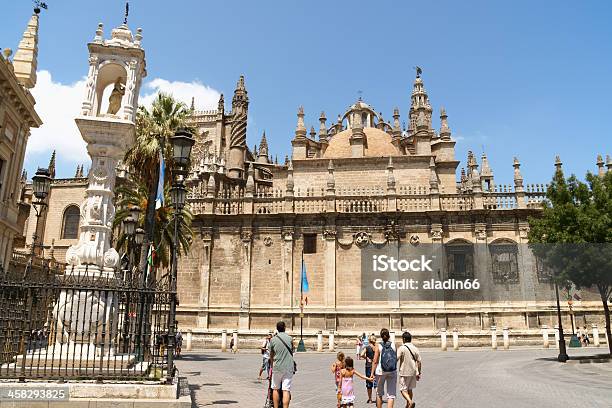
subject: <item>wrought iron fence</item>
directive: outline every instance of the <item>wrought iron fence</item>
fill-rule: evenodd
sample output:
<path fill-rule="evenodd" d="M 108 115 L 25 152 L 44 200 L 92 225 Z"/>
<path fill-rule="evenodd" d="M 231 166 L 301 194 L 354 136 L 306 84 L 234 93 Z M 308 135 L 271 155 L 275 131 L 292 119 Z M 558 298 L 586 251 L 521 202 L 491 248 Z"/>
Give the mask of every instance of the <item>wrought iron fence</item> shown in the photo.
<path fill-rule="evenodd" d="M 135 270 L 117 272 L 100 270 L 93 266 L 63 268 L 61 265 L 12 262 L 8 267 L 0 267 L 0 379 L 45 379 L 139 380 L 172 378 L 175 368 L 168 366 L 169 345 L 175 344 L 168 337 L 171 303 L 176 300 L 176 292 L 171 288 L 168 276 L 148 276 Z"/>

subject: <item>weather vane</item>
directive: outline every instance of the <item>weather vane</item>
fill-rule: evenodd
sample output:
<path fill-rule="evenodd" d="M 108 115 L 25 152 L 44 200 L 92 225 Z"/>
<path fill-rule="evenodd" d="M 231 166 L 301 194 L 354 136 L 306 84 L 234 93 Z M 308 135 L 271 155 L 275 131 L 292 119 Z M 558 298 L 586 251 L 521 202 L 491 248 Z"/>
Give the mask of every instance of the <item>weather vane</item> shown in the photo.
<path fill-rule="evenodd" d="M 415 68 L 416 72 L 416 77 L 419 78 L 420 78 L 420 77 L 422 73 L 422 68 L 418 66 L 413 67 Z"/>
<path fill-rule="evenodd" d="M 48 9 L 48 7 L 46 3 L 42 1 L 38 0 L 33 0 L 34 6 L 35 6 L 34 11 L 37 14 L 39 14 L 42 8 L 43 9 Z"/>
<path fill-rule="evenodd" d="M 125 10 L 124 24 L 127 25 L 129 13 L 129 1 L 126 1 Z"/>
<path fill-rule="evenodd" d="M 362 100 L 362 96 L 363 92 L 362 90 L 358 90 L 357 92 L 359 96 L 359 98 L 358 96 L 359 100 Z"/>

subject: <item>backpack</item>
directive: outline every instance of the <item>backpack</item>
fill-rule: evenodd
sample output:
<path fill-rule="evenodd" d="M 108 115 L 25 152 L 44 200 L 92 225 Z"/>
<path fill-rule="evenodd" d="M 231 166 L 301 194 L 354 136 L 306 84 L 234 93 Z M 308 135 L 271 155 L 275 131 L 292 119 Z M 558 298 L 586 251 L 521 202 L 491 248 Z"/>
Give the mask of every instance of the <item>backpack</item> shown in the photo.
<path fill-rule="evenodd" d="M 389 342 L 384 342 L 382 345 L 382 350 L 380 358 L 381 363 L 381 367 L 384 372 L 395 372 L 397 368 L 397 356 L 396 351 L 391 347 L 393 343 Z"/>

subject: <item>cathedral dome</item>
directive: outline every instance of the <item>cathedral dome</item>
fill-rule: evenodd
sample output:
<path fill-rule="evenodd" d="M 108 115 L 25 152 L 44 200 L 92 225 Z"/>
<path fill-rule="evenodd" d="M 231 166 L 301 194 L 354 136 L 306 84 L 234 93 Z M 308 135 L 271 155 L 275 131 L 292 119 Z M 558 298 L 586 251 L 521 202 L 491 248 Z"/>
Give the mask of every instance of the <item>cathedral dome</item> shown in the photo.
<path fill-rule="evenodd" d="M 400 155 L 397 149 L 392 143 L 392 137 L 387 133 L 379 129 L 371 127 L 367 127 L 363 129 L 366 137 L 367 143 L 364 150 L 364 157 L 383 157 Z M 329 139 L 329 144 L 323 156 L 325 158 L 341 158 L 352 157 L 351 150 L 350 139 L 352 132 L 350 128 L 334 135 Z"/>

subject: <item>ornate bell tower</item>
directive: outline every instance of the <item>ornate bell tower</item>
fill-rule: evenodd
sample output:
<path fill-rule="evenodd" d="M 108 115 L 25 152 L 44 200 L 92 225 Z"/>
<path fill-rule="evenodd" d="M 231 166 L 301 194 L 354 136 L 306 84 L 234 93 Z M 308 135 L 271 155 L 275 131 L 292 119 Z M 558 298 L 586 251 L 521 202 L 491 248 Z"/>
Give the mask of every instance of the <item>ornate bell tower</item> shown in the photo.
<path fill-rule="evenodd" d="M 87 269 L 88 273 L 111 276 L 119 261 L 118 253 L 111 247 L 110 238 L 115 209 L 113 204 L 116 168 L 128 148 L 135 142 L 135 117 L 138 105 L 138 97 L 142 80 L 146 76 L 145 53 L 141 46 L 142 30 L 138 28 L 135 37 L 127 27 L 127 13 L 124 24 L 112 30 L 110 39 L 103 39 L 103 25 L 99 24 L 93 41 L 88 44 L 89 54 L 89 70 L 85 95 L 80 114 L 75 120 L 81 134 L 87 145 L 88 153 L 92 160 L 91 169 L 88 175 L 89 182 L 85 199 L 81 205 L 81 218 L 78 244 L 71 246 L 66 253 L 66 261 L 74 267 L 74 273 L 79 273 Z"/>

